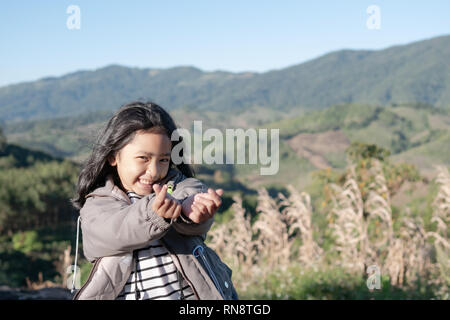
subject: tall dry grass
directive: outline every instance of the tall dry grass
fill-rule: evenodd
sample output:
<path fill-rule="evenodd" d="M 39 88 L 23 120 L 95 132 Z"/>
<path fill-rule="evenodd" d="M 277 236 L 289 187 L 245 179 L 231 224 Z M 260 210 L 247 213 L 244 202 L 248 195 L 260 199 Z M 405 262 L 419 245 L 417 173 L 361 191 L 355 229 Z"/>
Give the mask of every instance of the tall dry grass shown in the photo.
<path fill-rule="evenodd" d="M 329 218 L 331 231 L 335 239 L 335 249 L 339 254 L 340 259 L 335 264 L 341 266 L 353 272 L 363 273 L 365 269 L 365 261 L 368 250 L 367 225 L 364 219 L 364 209 L 362 196 L 357 184 L 354 169 L 354 167 L 350 167 L 345 183 L 342 187 L 336 184 L 331 184 L 330 188 L 332 192 L 333 208 L 330 213 L 331 217 Z"/>
<path fill-rule="evenodd" d="M 437 226 L 435 231 L 431 231 L 427 232 L 427 237 L 434 239 L 434 246 L 436 251 L 437 265 L 441 276 L 436 281 L 442 288 L 440 294 L 448 299 L 450 296 L 450 253 L 449 228 L 448 228 L 450 221 L 450 175 L 447 168 L 442 166 L 437 166 L 438 176 L 437 174 L 436 181 L 440 187 L 436 197 L 433 202 L 434 209 L 433 213 L 432 222 L 435 222 Z"/>
<path fill-rule="evenodd" d="M 450 205 L 450 177 L 447 169 L 439 166 L 436 181 L 440 187 L 433 204 L 434 208 L 432 220 L 437 226 L 431 230 L 425 230 L 422 217 L 413 217 L 408 209 L 400 215 L 399 221 L 393 221 L 390 195 L 381 162 L 372 158 L 369 169 L 365 171 L 365 179 L 370 182 L 363 191 L 358 181 L 354 166 L 349 166 L 343 185 L 330 184 L 332 206 L 329 212 L 329 228 L 332 236 L 333 246 L 327 251 L 320 247 L 315 239 L 320 239 L 325 234 L 324 230 L 315 230 L 313 224 L 313 210 L 310 197 L 307 193 L 297 191 L 292 186 L 288 187 L 289 197 L 282 195 L 272 198 L 265 189 L 258 190 L 257 218 L 252 224 L 249 216 L 242 207 L 242 200 L 236 196 L 232 207 L 234 215 L 230 222 L 221 224 L 210 232 L 210 244 L 234 269 L 234 280 L 239 291 L 244 292 L 252 288 L 260 288 L 263 280 L 269 275 L 282 278 L 294 266 L 299 266 L 301 273 L 338 268 L 356 276 L 366 275 L 369 266 L 376 266 L 381 270 L 381 274 L 388 277 L 391 285 L 400 288 L 414 290 L 419 283 L 439 288 L 435 295 L 439 298 L 448 299 L 450 282 L 448 229 Z M 331 255 L 333 259 L 325 259 L 325 255 Z"/>
<path fill-rule="evenodd" d="M 233 211 L 234 215 L 233 219 L 227 223 L 223 223 L 211 231 L 209 245 L 218 252 L 223 259 L 232 265 L 234 270 L 234 277 L 240 289 L 245 291 L 249 286 L 257 284 L 260 279 L 265 277 L 274 270 L 284 271 L 294 260 L 307 266 L 312 266 L 321 259 L 322 250 L 314 240 L 311 219 L 312 212 L 309 195 L 305 193 L 299 193 L 290 185 L 291 195 L 287 198 L 280 193 L 276 199 L 272 199 L 264 188 L 259 190 L 257 211 L 258 215 L 256 221 L 252 224 L 242 205 L 242 199 L 238 196 L 234 197 Z M 296 246 L 295 242 L 299 237 L 302 243 Z"/>

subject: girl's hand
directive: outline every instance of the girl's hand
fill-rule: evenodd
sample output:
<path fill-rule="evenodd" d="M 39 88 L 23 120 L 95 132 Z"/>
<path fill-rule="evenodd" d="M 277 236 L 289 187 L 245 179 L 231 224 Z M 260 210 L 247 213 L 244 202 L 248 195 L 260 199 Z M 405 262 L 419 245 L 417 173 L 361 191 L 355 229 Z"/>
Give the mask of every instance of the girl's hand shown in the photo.
<path fill-rule="evenodd" d="M 154 212 L 163 218 L 174 220 L 179 217 L 182 209 L 181 203 L 180 205 L 177 200 L 170 196 L 167 192 L 167 184 L 162 187 L 156 184 L 152 186 L 155 192 L 156 197 L 152 205 L 152 208 Z"/>
<path fill-rule="evenodd" d="M 223 190 L 221 189 L 214 190 L 209 188 L 207 193 L 200 193 L 191 196 L 185 199 L 182 204 L 182 209 L 185 216 L 195 223 L 201 223 L 213 217 L 215 213 L 221 204 L 221 198 L 220 198 L 223 194 Z"/>

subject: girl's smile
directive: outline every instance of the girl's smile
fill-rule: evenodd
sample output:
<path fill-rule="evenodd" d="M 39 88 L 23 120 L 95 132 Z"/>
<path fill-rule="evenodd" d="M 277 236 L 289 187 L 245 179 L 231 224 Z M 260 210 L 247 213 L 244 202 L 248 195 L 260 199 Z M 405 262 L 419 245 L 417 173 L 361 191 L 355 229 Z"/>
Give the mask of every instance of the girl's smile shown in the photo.
<path fill-rule="evenodd" d="M 139 179 L 138 183 L 139 183 L 141 189 L 144 190 L 148 191 L 148 193 L 152 193 L 153 191 L 153 186 L 155 182 L 151 182 L 147 180 Z"/>
<path fill-rule="evenodd" d="M 108 160 L 111 166 L 117 166 L 117 171 L 124 191 L 132 191 L 141 195 L 147 195 L 153 192 L 153 185 L 163 179 L 167 174 L 170 166 L 171 142 L 167 134 L 142 131 L 137 131 L 132 141 L 120 150 L 115 156 L 111 156 Z"/>

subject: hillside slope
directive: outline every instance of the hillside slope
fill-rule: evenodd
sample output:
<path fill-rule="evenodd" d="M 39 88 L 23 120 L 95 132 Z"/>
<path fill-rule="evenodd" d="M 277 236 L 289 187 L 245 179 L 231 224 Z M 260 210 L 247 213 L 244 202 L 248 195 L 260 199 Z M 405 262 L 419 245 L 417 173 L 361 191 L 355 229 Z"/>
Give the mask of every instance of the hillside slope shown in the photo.
<path fill-rule="evenodd" d="M 114 110 L 124 103 L 137 99 L 151 99 L 170 110 L 183 107 L 193 110 L 204 110 L 241 112 L 251 107 L 264 107 L 276 110 L 289 110 L 295 108 L 321 108 L 340 103 L 361 103 L 381 105 L 410 102 L 421 102 L 440 107 L 450 106 L 450 36 L 443 36 L 377 51 L 357 50 L 342 50 L 330 53 L 304 63 L 286 68 L 262 73 L 205 72 L 193 67 L 178 67 L 167 69 L 142 69 L 113 65 L 91 71 L 79 71 L 56 78 L 45 78 L 37 81 L 12 85 L 0 88 L 0 122 L 7 122 L 60 117 L 102 110 Z"/>

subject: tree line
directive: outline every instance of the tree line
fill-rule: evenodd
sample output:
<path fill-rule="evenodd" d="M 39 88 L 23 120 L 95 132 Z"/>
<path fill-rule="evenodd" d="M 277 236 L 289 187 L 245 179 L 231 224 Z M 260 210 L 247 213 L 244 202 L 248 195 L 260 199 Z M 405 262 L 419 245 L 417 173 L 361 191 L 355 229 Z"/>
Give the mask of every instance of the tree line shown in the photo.
<path fill-rule="evenodd" d="M 73 220 L 77 211 L 71 206 L 70 199 L 74 194 L 79 169 L 77 165 L 69 161 L 51 158 L 40 159 L 36 160 L 32 153 L 24 156 L 25 149 L 14 148 L 15 153 L 4 152 L 12 147 L 8 144 L 0 128 L 0 234 L 11 234 L 17 231 L 38 228 L 44 226 L 54 225 Z M 27 161 L 21 159 L 25 157 Z"/>

